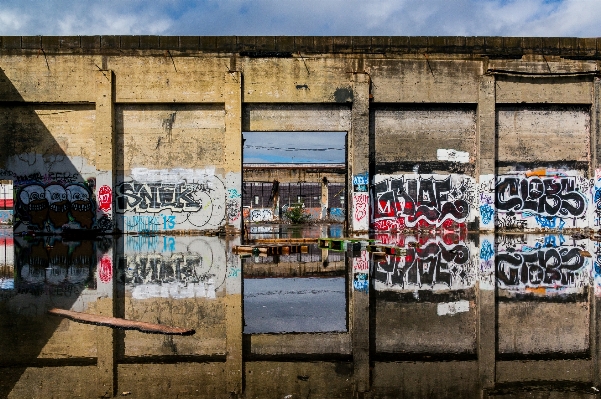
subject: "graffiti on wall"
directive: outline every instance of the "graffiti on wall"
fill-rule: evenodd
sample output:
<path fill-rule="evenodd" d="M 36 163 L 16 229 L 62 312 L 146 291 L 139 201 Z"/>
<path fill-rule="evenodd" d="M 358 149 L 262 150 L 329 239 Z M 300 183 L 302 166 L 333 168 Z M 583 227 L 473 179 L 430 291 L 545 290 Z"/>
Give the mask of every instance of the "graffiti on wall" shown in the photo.
<path fill-rule="evenodd" d="M 578 171 L 562 171 L 547 169 L 536 170 L 496 176 L 494 189 L 490 188 L 489 195 L 494 197 L 494 205 L 498 213 L 496 223 L 497 227 L 505 229 L 544 228 L 561 230 L 565 227 L 588 227 L 588 208 L 589 198 L 594 185 L 590 180 L 579 175 Z"/>
<path fill-rule="evenodd" d="M 32 183 L 28 184 L 18 184 L 17 203 L 15 210 L 15 224 L 22 224 L 32 229 L 48 231 L 56 231 L 66 226 L 73 228 L 81 228 L 90 229 L 94 226 L 96 218 L 96 203 L 93 195 L 94 181 L 89 179 L 86 183 L 70 183 L 66 184 L 54 182 L 47 184 Z"/>
<path fill-rule="evenodd" d="M 593 192 L 594 216 L 594 226 L 601 226 L 601 169 L 596 169 L 595 174 Z"/>
<path fill-rule="evenodd" d="M 494 194 L 495 176 L 494 174 L 490 174 L 486 175 L 481 175 L 477 189 L 477 206 L 479 207 L 480 217 L 480 227 L 484 229 L 494 229 L 495 221 L 495 198 Z"/>
<path fill-rule="evenodd" d="M 368 173 L 367 172 L 353 176 L 353 191 L 356 192 L 368 192 L 368 186 L 369 180 Z"/>
<path fill-rule="evenodd" d="M 433 290 L 455 290 L 468 288 L 475 284 L 476 276 L 476 262 L 467 244 L 463 241 L 456 243 L 447 244 L 441 237 L 430 238 L 423 240 L 419 240 L 412 237 L 402 237 L 407 247 L 405 255 L 387 255 L 385 260 L 375 263 L 375 275 L 376 289 L 400 291 Z"/>
<path fill-rule="evenodd" d="M 239 220 L 241 213 L 241 195 L 237 189 L 227 189 L 228 192 L 226 204 L 226 209 L 227 217 L 230 224 Z"/>
<path fill-rule="evenodd" d="M 375 179 L 375 196 L 373 206 L 374 224 L 375 230 L 401 230 L 405 228 L 441 226 L 446 227 L 456 223 L 462 224 L 466 222 L 470 216 L 470 209 L 475 197 L 475 183 L 472 177 L 461 175 L 396 175 L 392 176 L 378 175 Z"/>
<path fill-rule="evenodd" d="M 256 209 L 251 209 L 250 211 L 250 215 L 249 217 L 251 222 L 257 222 L 270 221 L 274 220 L 274 216 L 273 211 L 271 208 L 260 208 Z"/>
<path fill-rule="evenodd" d="M 359 223 L 363 223 L 367 221 L 368 211 L 369 196 L 365 193 L 353 193 L 353 200 L 354 220 Z"/>
<path fill-rule="evenodd" d="M 229 206 L 231 201 L 239 201 L 239 197 L 230 189 L 227 193 L 221 179 L 214 175 L 214 169 L 176 169 L 154 170 L 143 168 L 133 168 L 131 175 L 131 179 L 117 184 L 113 193 L 114 197 L 115 212 L 124 214 L 124 230 L 138 232 L 171 230 L 177 228 L 201 228 L 209 226 L 217 226 L 223 221 L 226 214 L 226 204 L 228 212 L 227 216 L 231 219 L 235 215 L 228 213 L 234 209 Z M 104 193 L 107 203 L 109 193 Z"/>
<path fill-rule="evenodd" d="M 501 242 L 497 244 L 498 248 L 495 258 L 497 281 L 498 287 L 506 290 L 537 294 L 550 294 L 576 292 L 588 284 L 591 270 L 591 259 L 585 252 L 585 244 L 569 244 L 562 235 L 555 236 L 543 236 L 534 242 L 528 242 L 528 238 L 511 242 Z"/>

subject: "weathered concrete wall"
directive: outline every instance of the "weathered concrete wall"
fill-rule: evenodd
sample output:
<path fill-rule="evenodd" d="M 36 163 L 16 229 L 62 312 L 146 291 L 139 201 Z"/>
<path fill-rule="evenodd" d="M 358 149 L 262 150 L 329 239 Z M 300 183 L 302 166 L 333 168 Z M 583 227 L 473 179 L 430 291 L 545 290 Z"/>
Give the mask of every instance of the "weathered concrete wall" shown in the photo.
<path fill-rule="evenodd" d="M 185 37 L 94 36 L 90 37 L 1 37 L 0 48 L 0 177 L 15 181 L 15 218 L 17 231 L 30 229 L 58 232 L 65 226 L 109 231 L 118 228 L 125 231 L 216 230 L 239 231 L 241 225 L 242 131 L 347 131 L 347 213 L 349 230 L 462 229 L 549 230 L 597 227 L 596 194 L 600 105 L 597 39 L 555 38 L 425 37 Z M 381 190 L 378 184 L 387 179 L 406 181 Z M 508 209 L 495 207 L 495 201 L 513 199 Z M 518 189 L 506 180 L 517 173 L 521 176 Z M 430 190 L 427 179 L 444 182 L 449 176 L 453 184 L 438 183 Z"/>

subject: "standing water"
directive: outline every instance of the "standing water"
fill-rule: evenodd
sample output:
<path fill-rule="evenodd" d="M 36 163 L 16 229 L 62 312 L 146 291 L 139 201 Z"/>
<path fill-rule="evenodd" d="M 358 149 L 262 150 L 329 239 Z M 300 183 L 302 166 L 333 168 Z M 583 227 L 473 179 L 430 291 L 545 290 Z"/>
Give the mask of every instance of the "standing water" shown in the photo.
<path fill-rule="evenodd" d="M 132 235 L 88 241 L 64 241 L 57 237 L 12 237 L 11 231 L 0 230 L 0 395 L 9 398 L 51 397 L 215 398 L 505 398 L 516 397 L 591 398 L 599 395 L 599 330 L 597 324 L 601 293 L 601 272 L 597 257 L 601 252 L 598 241 L 563 235 L 425 235 L 380 234 L 361 244 L 319 245 L 318 237 L 342 237 L 341 225 L 314 226 L 304 229 L 271 225 L 251 227 L 247 239 L 256 240 L 290 239 L 304 243 L 297 251 L 254 251 L 238 254 L 234 250 L 241 239 L 197 236 Z M 134 329 L 116 329 L 97 323 L 85 323 L 47 313 L 53 308 L 194 330 L 192 335 L 151 334 Z"/>

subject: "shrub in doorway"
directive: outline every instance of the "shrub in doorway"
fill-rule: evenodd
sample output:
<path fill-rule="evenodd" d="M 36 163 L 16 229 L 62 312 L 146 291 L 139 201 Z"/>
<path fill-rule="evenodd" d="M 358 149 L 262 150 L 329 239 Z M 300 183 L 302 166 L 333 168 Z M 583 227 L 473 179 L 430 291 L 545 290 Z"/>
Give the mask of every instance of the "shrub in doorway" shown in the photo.
<path fill-rule="evenodd" d="M 293 224 L 302 224 L 308 222 L 312 216 L 304 209 L 304 204 L 300 203 L 295 203 L 290 205 L 285 211 L 284 214 L 284 218 L 288 220 Z"/>

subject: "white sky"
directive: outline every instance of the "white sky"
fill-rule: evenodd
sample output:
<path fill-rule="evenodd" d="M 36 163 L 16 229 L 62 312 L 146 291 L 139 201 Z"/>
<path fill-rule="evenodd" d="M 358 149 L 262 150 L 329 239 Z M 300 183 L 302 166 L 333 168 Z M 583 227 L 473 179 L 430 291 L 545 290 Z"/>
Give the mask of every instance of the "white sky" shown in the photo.
<path fill-rule="evenodd" d="M 601 0 L 330 0 L 158 0 L 154 1 L 140 0 L 0 0 L 0 35 L 64 35 L 119 34 L 200 35 L 447 35 L 558 36 L 601 37 Z"/>

